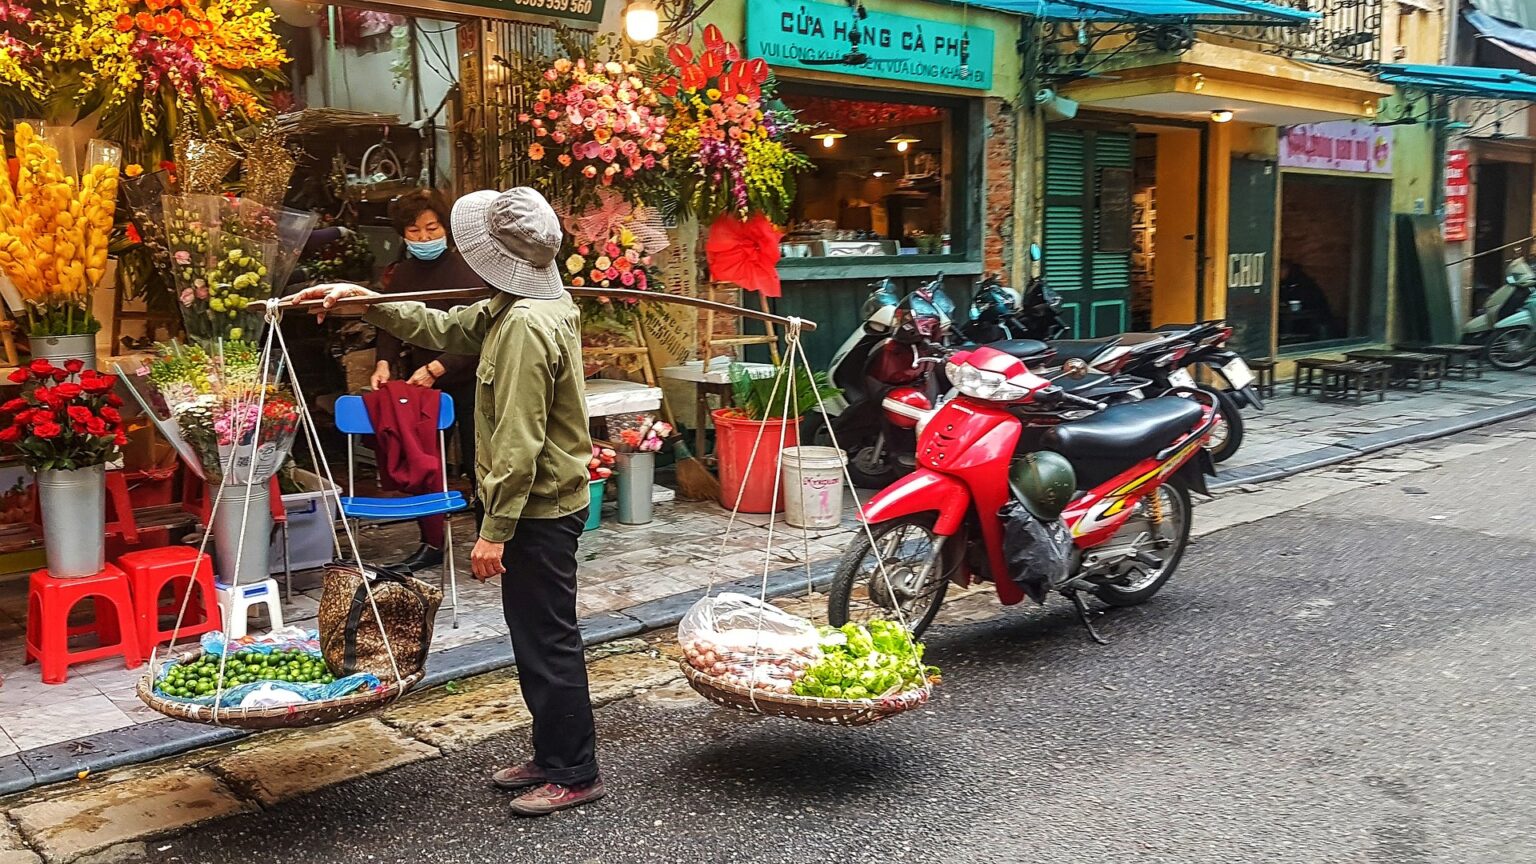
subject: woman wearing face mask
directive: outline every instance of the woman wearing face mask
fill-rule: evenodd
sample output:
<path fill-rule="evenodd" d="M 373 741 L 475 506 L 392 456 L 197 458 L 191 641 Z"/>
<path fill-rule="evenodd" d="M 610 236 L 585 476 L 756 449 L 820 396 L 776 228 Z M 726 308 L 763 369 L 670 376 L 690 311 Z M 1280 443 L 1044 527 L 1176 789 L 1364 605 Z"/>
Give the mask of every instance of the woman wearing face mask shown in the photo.
<path fill-rule="evenodd" d="M 447 228 L 451 206 L 436 190 L 417 190 L 396 198 L 389 210 L 391 221 L 406 241 L 403 257 L 386 271 L 382 286 L 385 293 L 394 293 L 483 287 L 486 283 L 468 265 L 451 243 Z M 474 417 L 475 370 L 479 357 L 444 354 L 405 344 L 381 328 L 377 333 L 377 361 L 371 384 L 375 388 L 394 378 L 404 377 L 411 383 L 444 391 L 453 398 L 457 418 Z M 439 566 L 443 560 L 444 520 L 441 516 L 421 519 L 421 547 L 400 565 L 413 571 Z M 453 430 L 459 445 L 459 466 L 473 476 L 475 461 L 474 435 L 471 422 L 459 421 Z M 446 301 L 430 305 L 445 310 L 457 304 Z"/>

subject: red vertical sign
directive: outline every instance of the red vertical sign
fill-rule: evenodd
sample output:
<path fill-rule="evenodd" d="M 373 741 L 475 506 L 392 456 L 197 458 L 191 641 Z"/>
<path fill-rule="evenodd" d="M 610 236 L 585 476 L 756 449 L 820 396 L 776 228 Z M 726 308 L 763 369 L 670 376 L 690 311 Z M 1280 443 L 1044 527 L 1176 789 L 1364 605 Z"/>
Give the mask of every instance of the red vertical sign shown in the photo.
<path fill-rule="evenodd" d="M 1444 238 L 1447 242 L 1461 242 L 1469 239 L 1468 225 L 1469 163 L 1467 150 L 1448 150 L 1447 155 L 1445 185 Z"/>

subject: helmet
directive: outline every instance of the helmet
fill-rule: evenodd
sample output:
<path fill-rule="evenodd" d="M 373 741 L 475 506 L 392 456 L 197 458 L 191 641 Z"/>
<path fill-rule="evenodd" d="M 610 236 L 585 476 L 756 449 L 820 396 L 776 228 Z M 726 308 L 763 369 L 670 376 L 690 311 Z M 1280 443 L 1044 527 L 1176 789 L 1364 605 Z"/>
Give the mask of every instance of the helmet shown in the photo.
<path fill-rule="evenodd" d="M 974 298 L 971 309 L 971 319 L 978 321 L 994 321 L 1018 310 L 1020 303 L 1020 296 L 1015 289 L 996 282 L 989 282 L 980 288 Z"/>
<path fill-rule="evenodd" d="M 892 280 L 886 279 L 873 284 L 871 293 L 863 304 L 861 314 L 866 332 L 878 334 L 890 332 L 896 322 L 897 308 L 901 302 L 901 298 Z"/>
<path fill-rule="evenodd" d="M 1016 499 L 1035 517 L 1047 521 L 1056 520 L 1073 497 L 1076 489 L 1075 471 L 1069 461 L 1062 455 L 1049 451 L 1039 451 L 1026 454 L 1013 462 L 1009 470 L 1010 486 Z"/>

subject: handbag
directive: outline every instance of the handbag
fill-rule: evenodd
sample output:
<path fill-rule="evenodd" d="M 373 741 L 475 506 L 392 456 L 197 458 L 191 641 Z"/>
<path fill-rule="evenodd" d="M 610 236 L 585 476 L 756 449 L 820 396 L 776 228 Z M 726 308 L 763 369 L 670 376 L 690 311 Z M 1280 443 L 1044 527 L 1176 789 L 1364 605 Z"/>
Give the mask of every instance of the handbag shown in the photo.
<path fill-rule="evenodd" d="M 407 678 L 423 671 L 432 640 L 436 615 L 443 599 L 443 591 L 404 572 L 384 567 L 362 567 L 351 561 L 337 561 L 325 566 L 318 624 L 321 651 L 329 669 L 336 677 L 367 672 L 387 681 L 395 678 L 397 668 L 400 676 Z"/>

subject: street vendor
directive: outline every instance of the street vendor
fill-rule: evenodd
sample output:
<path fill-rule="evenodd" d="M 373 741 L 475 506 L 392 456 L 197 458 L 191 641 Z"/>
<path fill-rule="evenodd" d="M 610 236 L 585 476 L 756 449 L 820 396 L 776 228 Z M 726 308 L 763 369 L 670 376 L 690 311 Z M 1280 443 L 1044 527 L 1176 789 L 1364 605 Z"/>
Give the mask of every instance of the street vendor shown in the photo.
<path fill-rule="evenodd" d="M 503 610 L 511 635 L 521 690 L 533 719 L 533 760 L 493 774 L 496 787 L 523 792 L 511 803 L 514 814 L 538 816 L 594 801 L 604 794 L 595 758 L 595 730 L 576 604 L 577 547 L 589 503 L 587 463 L 592 453 L 583 383 L 579 309 L 562 285 L 556 259 L 563 238 L 559 219 L 547 201 L 534 189 L 519 187 L 504 192 L 480 191 L 461 198 L 452 209 L 452 231 L 466 263 L 499 293 L 488 300 L 442 312 L 414 302 L 374 305 L 365 319 L 409 343 L 437 351 L 478 355 L 475 424 L 478 480 L 484 513 L 471 560 L 475 579 L 502 578 Z M 302 291 L 298 300 L 324 299 L 326 309 L 347 298 L 380 295 L 355 285 L 322 285 Z"/>
<path fill-rule="evenodd" d="M 393 201 L 388 209 L 391 221 L 404 240 L 404 256 L 385 271 L 381 286 L 386 293 L 475 288 L 487 284 L 467 263 L 453 243 L 448 227 L 449 206 L 440 191 L 421 189 L 404 194 Z M 374 389 L 393 379 L 403 378 L 419 386 L 441 390 L 451 395 L 458 417 L 474 417 L 476 356 L 448 353 L 410 344 L 381 327 L 376 342 L 376 367 L 369 382 Z M 440 566 L 444 558 L 445 516 L 432 516 L 419 519 L 421 542 L 416 552 L 396 566 L 415 572 Z M 454 433 L 459 444 L 459 465 L 475 465 L 474 431 L 468 421 L 455 422 Z M 428 305 L 444 311 L 453 307 L 449 301 Z"/>

